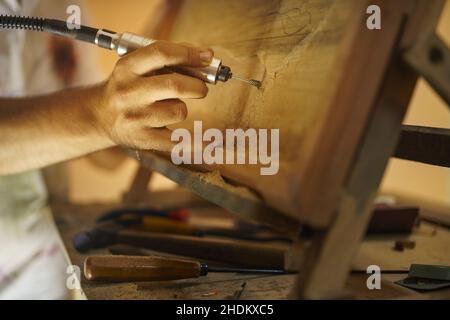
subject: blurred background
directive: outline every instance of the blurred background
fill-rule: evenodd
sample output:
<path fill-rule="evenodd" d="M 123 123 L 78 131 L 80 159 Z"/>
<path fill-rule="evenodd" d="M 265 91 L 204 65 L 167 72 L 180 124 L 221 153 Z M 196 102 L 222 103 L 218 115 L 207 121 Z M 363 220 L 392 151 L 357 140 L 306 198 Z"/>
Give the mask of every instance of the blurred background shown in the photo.
<path fill-rule="evenodd" d="M 137 167 L 135 161 L 125 158 L 117 151 L 110 150 L 66 163 L 67 185 L 64 192 L 71 201 L 78 203 L 107 202 L 118 202 L 129 185 Z M 443 168 L 415 163 L 392 158 L 382 184 L 382 193 L 399 195 L 430 203 L 440 207 L 450 208 L 450 170 Z M 82 21 L 88 21 L 92 25 L 119 31 L 129 31 L 149 36 L 157 34 L 160 14 L 165 10 L 164 0 L 136 0 L 130 1 L 108 0 L 87 0 L 82 3 L 83 14 L 88 13 L 89 17 L 82 16 Z M 443 102 L 424 81 L 420 79 L 405 120 L 405 124 L 450 128 L 450 112 Z M 111 71 L 117 59 L 114 53 L 89 47 L 88 49 L 97 59 L 101 76 L 106 78 Z M 450 1 L 447 0 L 444 12 L 441 18 L 438 31 L 442 38 L 450 45 Z M 156 175 L 152 180 L 150 188 L 157 190 L 174 188 L 175 184 L 160 175 Z"/>

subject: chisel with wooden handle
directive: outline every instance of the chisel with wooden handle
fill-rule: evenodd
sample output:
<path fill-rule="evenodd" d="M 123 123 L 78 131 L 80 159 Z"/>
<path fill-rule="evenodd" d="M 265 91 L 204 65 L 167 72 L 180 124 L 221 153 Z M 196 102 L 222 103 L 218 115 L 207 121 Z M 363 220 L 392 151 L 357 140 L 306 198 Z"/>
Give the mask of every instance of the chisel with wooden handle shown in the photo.
<path fill-rule="evenodd" d="M 253 269 L 241 268 L 219 267 L 211 267 L 204 263 L 195 261 L 154 256 L 120 256 L 102 255 L 88 257 L 84 263 L 84 273 L 87 280 L 94 281 L 122 282 L 139 281 L 163 281 L 196 278 L 201 276 L 205 276 L 210 272 L 248 273 L 255 274 L 261 273 L 266 274 L 285 274 L 286 272 L 280 269 Z"/>

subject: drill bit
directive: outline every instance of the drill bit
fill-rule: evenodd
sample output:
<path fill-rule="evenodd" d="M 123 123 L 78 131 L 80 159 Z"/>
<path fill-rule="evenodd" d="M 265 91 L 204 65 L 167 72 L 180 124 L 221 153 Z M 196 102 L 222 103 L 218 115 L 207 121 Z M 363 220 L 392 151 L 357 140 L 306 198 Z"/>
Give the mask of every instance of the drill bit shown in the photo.
<path fill-rule="evenodd" d="M 246 79 L 239 76 L 237 76 L 233 74 L 231 77 L 231 79 L 235 79 L 246 83 L 256 87 L 259 89 L 260 88 L 262 84 L 261 81 L 256 80 L 252 79 Z"/>

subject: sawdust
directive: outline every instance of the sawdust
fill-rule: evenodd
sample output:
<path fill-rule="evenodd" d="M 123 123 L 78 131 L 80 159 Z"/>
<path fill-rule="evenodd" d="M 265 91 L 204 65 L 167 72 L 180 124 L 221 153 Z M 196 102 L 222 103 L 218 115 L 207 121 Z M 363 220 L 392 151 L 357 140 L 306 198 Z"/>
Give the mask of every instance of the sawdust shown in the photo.
<path fill-rule="evenodd" d="M 219 187 L 232 193 L 237 194 L 242 197 L 251 198 L 249 199 L 258 200 L 257 196 L 247 188 L 242 186 L 236 186 L 226 182 L 219 171 L 215 170 L 217 171 L 213 171 L 205 173 L 195 173 L 201 180 Z"/>

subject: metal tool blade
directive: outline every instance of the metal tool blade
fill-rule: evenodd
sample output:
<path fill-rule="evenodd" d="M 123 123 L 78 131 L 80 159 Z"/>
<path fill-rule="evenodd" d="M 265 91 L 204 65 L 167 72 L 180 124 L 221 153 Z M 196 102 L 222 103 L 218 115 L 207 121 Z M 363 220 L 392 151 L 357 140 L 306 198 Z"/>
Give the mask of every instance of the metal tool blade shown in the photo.
<path fill-rule="evenodd" d="M 246 79 L 239 76 L 233 75 L 232 74 L 232 79 L 238 80 L 246 83 L 256 87 L 259 88 L 260 88 L 262 84 L 261 81 L 260 81 L 253 79 Z"/>

